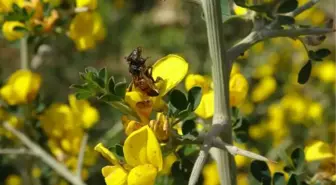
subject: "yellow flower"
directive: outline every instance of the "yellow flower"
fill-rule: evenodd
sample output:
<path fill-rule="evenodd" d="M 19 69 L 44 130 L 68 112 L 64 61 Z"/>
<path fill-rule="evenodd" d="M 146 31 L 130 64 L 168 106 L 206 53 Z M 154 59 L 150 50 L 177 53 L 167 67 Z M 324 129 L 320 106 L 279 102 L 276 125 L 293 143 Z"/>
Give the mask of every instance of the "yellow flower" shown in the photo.
<path fill-rule="evenodd" d="M 38 118 L 41 122 L 41 126 L 48 136 L 61 139 L 64 135 L 67 129 L 68 130 L 72 130 L 76 127 L 75 125 L 74 116 L 69 106 L 65 104 L 60 104 L 56 103 L 58 104 L 53 104 Z"/>
<path fill-rule="evenodd" d="M 122 122 L 124 127 L 125 133 L 127 136 L 131 134 L 133 132 L 137 130 L 146 125 L 147 124 L 145 124 L 141 122 L 136 122 L 138 121 L 128 119 L 127 116 L 122 116 Z"/>
<path fill-rule="evenodd" d="M 2 29 L 2 31 L 4 36 L 7 40 L 12 41 L 20 39 L 20 38 L 24 37 L 24 32 L 20 30 L 14 30 L 17 28 L 25 28 L 25 25 L 23 23 L 16 21 L 7 21 L 3 24 Z"/>
<path fill-rule="evenodd" d="M 314 102 L 310 104 L 308 110 L 308 116 L 312 119 L 316 121 L 320 121 L 322 118 L 323 112 L 323 108 L 321 104 L 316 102 Z"/>
<path fill-rule="evenodd" d="M 92 127 L 99 119 L 99 113 L 96 108 L 92 107 L 88 101 L 86 100 L 77 100 L 75 96 L 73 95 L 69 95 L 69 102 L 72 112 L 73 112 L 76 119 L 80 120 L 79 123 L 84 129 L 88 129 Z"/>
<path fill-rule="evenodd" d="M 271 76 L 267 76 L 267 77 L 262 78 L 260 82 L 256 85 L 252 92 L 251 98 L 253 102 L 260 102 L 265 100 L 271 95 L 275 92 L 277 85 L 275 78 Z"/>
<path fill-rule="evenodd" d="M 171 171 L 171 168 L 173 164 L 177 159 L 176 155 L 174 153 L 170 153 L 169 155 L 164 158 L 163 163 L 163 168 L 161 172 L 161 174 L 169 175 Z"/>
<path fill-rule="evenodd" d="M 315 141 L 315 142 L 305 148 L 305 157 L 308 162 L 319 160 L 329 159 L 335 157 L 335 156 L 332 152 L 331 148 L 330 147 L 328 144 L 321 141 Z"/>
<path fill-rule="evenodd" d="M 334 83 L 335 81 L 336 71 L 335 73 L 336 67 L 335 62 L 333 61 L 324 61 L 319 65 L 317 67 L 317 75 L 320 80 L 326 83 Z"/>
<path fill-rule="evenodd" d="M 158 60 L 152 67 L 152 76 L 154 80 L 161 78 L 159 82 L 155 84 L 159 91 L 159 95 L 156 97 L 150 97 L 136 88 L 134 88 L 135 90 L 128 92 L 126 92 L 125 101 L 129 104 L 131 108 L 137 112 L 143 123 L 148 124 L 149 120 L 148 121 L 149 116 L 153 109 L 158 111 L 162 111 L 165 107 L 165 103 L 162 99 L 162 97 L 175 87 L 182 81 L 186 74 L 188 70 L 188 64 L 181 56 L 171 54 L 164 57 Z"/>
<path fill-rule="evenodd" d="M 21 177 L 17 175 L 10 175 L 6 178 L 5 183 L 5 185 L 19 185 L 23 184 L 22 181 Z"/>
<path fill-rule="evenodd" d="M 22 121 L 18 119 L 18 117 L 7 112 L 0 107 L 0 122 L 4 122 L 5 121 L 11 125 L 11 126 L 15 128 L 19 128 L 22 127 Z M 10 139 L 14 138 L 15 136 L 13 134 L 2 127 L 0 127 L 0 136 L 4 136 Z"/>
<path fill-rule="evenodd" d="M 248 90 L 248 83 L 246 79 L 242 74 L 238 73 L 236 73 L 230 77 L 229 92 L 230 90 L 230 106 L 238 106 L 242 104 L 245 100 Z"/>
<path fill-rule="evenodd" d="M 217 166 L 215 162 L 213 161 L 212 163 L 206 164 L 202 172 L 203 176 L 204 176 L 204 180 L 203 185 L 219 185 L 220 183 L 219 177 L 217 169 Z"/>
<path fill-rule="evenodd" d="M 152 185 L 154 184 L 157 173 L 162 170 L 163 165 L 163 161 L 160 146 L 152 130 L 147 126 L 145 126 L 140 129 L 130 134 L 125 141 L 123 149 L 126 165 L 121 165 L 118 161 L 114 154 L 104 147 L 100 142 L 94 149 L 110 162 L 113 164 L 102 168 L 102 173 L 105 179 L 106 185 Z"/>
<path fill-rule="evenodd" d="M 235 14 L 239 15 L 243 15 L 247 13 L 247 9 L 236 5 L 235 4 L 233 8 L 235 13 Z"/>
<path fill-rule="evenodd" d="M 24 3 L 24 0 L 0 0 L 0 13 L 6 13 L 12 11 L 12 8 L 13 4 L 17 4 L 20 7 L 22 7 Z"/>
<path fill-rule="evenodd" d="M 76 7 L 86 7 L 90 9 L 91 10 L 93 10 L 97 8 L 97 0 L 76 0 Z"/>
<path fill-rule="evenodd" d="M 202 88 L 202 97 L 199 105 L 195 111 L 194 112 L 199 116 L 205 119 L 210 118 L 214 113 L 214 92 L 211 86 L 212 82 L 211 78 L 207 76 L 203 76 L 196 74 L 189 74 L 186 78 L 185 83 L 186 89 L 189 90 L 194 86 L 198 86 Z"/>
<path fill-rule="evenodd" d="M 106 29 L 103 23 L 103 21 L 99 13 L 95 12 L 81 12 L 83 13 L 78 13 L 72 21 L 70 25 L 69 34 L 70 38 L 74 40 L 76 44 L 77 49 L 80 50 L 86 50 L 94 48 L 96 46 L 96 42 L 104 39 L 106 35 Z"/>
<path fill-rule="evenodd" d="M 188 90 L 195 86 L 198 86 L 202 88 L 202 96 L 201 101 L 195 112 L 197 115 L 205 119 L 209 118 L 213 116 L 214 110 L 214 92 L 212 88 L 213 83 L 210 77 L 200 75 L 196 74 L 190 74 L 186 77 L 185 86 L 187 90 Z M 248 91 L 248 83 L 244 76 L 238 72 L 237 71 L 238 69 L 231 75 L 230 80 L 230 85 L 229 89 L 230 93 L 230 105 L 233 106 L 237 106 L 241 104 L 245 99 Z"/>
<path fill-rule="evenodd" d="M 9 80 L 7 82 L 0 90 L 0 96 L 10 105 L 25 104 L 30 102 L 34 100 L 40 88 L 41 82 L 41 76 L 28 70 L 18 70 L 10 76 Z"/>

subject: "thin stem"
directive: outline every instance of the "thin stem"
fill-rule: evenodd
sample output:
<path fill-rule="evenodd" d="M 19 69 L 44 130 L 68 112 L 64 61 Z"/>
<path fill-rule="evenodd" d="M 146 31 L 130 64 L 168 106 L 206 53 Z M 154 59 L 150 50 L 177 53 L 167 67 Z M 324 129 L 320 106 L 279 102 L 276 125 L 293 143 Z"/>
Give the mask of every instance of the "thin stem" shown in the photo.
<path fill-rule="evenodd" d="M 88 141 L 88 135 L 86 132 L 83 137 L 81 142 L 79 154 L 78 159 L 77 166 L 76 170 L 77 168 L 76 174 L 78 178 L 81 178 L 81 174 L 83 166 L 84 159 L 86 146 Z"/>
<path fill-rule="evenodd" d="M 314 6 L 314 5 L 320 1 L 321 0 L 311 0 L 309 1 L 303 5 L 299 7 L 295 10 L 294 11 L 287 14 L 287 16 L 292 16 L 294 17 L 309 9 Z"/>
<path fill-rule="evenodd" d="M 17 148 L 19 149 L 11 148 L 2 148 L 4 149 L 0 149 L 0 154 L 9 155 L 36 155 L 35 153 L 31 151 L 24 148 Z"/>
<path fill-rule="evenodd" d="M 45 151 L 37 144 L 36 144 L 21 132 L 17 130 L 8 123 L 4 121 L 3 126 L 3 127 L 14 135 L 27 147 L 36 154 L 37 158 L 38 157 L 44 162 L 48 165 L 56 172 L 64 178 L 74 185 L 85 185 L 85 184 L 81 179 L 76 176 L 68 169 L 62 164 L 57 161 Z"/>
<path fill-rule="evenodd" d="M 20 68 L 23 69 L 29 69 L 29 65 L 28 52 L 28 48 L 27 37 L 23 37 L 20 41 Z"/>

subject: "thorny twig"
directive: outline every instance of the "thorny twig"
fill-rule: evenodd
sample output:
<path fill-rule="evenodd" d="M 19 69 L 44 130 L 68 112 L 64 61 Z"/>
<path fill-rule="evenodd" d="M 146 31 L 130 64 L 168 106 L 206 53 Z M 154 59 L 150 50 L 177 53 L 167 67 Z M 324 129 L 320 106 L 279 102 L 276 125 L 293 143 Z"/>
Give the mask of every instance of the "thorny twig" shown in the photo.
<path fill-rule="evenodd" d="M 1 125 L 3 125 L 3 127 L 14 135 L 28 148 L 38 157 L 44 162 L 51 167 L 51 168 L 65 179 L 74 185 L 86 185 L 81 179 L 76 176 L 67 168 L 62 164 L 60 163 L 45 151 L 37 144 L 35 144 L 32 140 L 22 133 L 14 128 L 9 123 L 5 122 Z"/>

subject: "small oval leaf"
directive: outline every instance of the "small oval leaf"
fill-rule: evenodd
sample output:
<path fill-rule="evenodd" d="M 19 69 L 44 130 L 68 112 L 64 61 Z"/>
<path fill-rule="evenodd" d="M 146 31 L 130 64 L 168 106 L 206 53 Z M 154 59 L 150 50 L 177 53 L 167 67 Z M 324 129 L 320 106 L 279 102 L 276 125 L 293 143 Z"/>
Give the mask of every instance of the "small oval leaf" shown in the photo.
<path fill-rule="evenodd" d="M 304 151 L 300 148 L 296 148 L 291 154 L 291 157 L 293 165 L 296 169 L 301 169 L 303 167 L 305 159 Z"/>
<path fill-rule="evenodd" d="M 297 177 L 295 174 L 292 174 L 289 179 L 287 185 L 299 185 Z"/>
<path fill-rule="evenodd" d="M 283 173 L 279 172 L 275 172 L 273 176 L 273 185 L 285 185 L 286 183 L 286 181 Z"/>
<path fill-rule="evenodd" d="M 267 162 L 261 161 L 256 160 L 251 163 L 250 170 L 254 178 L 264 185 L 270 185 L 271 183 L 271 174 L 269 169 L 266 163 Z"/>
<path fill-rule="evenodd" d="M 331 54 L 331 51 L 329 49 L 323 48 L 324 49 L 320 49 L 315 52 L 316 56 L 320 58 L 324 58 Z"/>
<path fill-rule="evenodd" d="M 191 105 L 193 107 L 191 107 L 193 111 L 197 108 L 200 103 L 202 96 L 202 91 L 201 87 L 196 86 L 192 88 L 188 91 L 188 101 Z"/>
<path fill-rule="evenodd" d="M 124 98 L 125 96 L 127 85 L 128 84 L 124 81 L 125 82 L 120 82 L 116 83 L 114 88 L 115 94 L 116 95 L 120 97 Z"/>
<path fill-rule="evenodd" d="M 277 13 L 287 13 L 295 10 L 298 6 L 298 1 L 296 0 L 288 0 L 284 2 L 280 5 L 280 6 L 277 11 Z"/>
<path fill-rule="evenodd" d="M 187 120 L 183 123 L 182 127 L 182 131 L 183 135 L 189 134 L 196 130 L 196 123 L 192 120 Z"/>
<path fill-rule="evenodd" d="M 170 95 L 170 102 L 176 109 L 181 110 L 185 110 L 187 108 L 188 104 L 188 102 L 183 92 L 182 92 L 178 90 L 173 90 Z"/>
<path fill-rule="evenodd" d="M 303 84 L 305 84 L 309 79 L 311 73 L 312 67 L 312 65 L 311 60 L 307 60 L 309 61 L 303 66 L 299 72 L 298 77 L 298 83 Z"/>

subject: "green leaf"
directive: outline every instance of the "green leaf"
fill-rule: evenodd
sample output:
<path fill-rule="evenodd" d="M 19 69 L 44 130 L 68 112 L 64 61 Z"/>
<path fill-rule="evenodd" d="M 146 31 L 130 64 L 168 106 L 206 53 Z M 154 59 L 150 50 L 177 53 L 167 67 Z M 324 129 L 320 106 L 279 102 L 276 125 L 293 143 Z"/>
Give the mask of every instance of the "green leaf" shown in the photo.
<path fill-rule="evenodd" d="M 271 174 L 269 169 L 265 161 L 259 161 L 255 160 L 251 163 L 250 170 L 254 178 L 258 181 L 264 185 L 270 185 L 271 183 Z"/>
<path fill-rule="evenodd" d="M 100 69 L 98 73 L 99 78 L 103 80 L 105 84 L 107 84 L 108 78 L 107 70 L 104 66 L 104 68 Z"/>
<path fill-rule="evenodd" d="M 286 13 L 294 11 L 298 6 L 298 1 L 296 0 L 286 0 L 288 1 L 284 1 L 280 6 L 277 11 L 277 13 Z"/>
<path fill-rule="evenodd" d="M 42 32 L 43 30 L 43 26 L 41 25 L 38 25 L 34 26 L 34 31 L 38 33 Z"/>
<path fill-rule="evenodd" d="M 123 98 L 125 97 L 127 85 L 126 81 L 122 82 L 119 82 L 115 84 L 114 89 L 115 95 L 119 96 Z"/>
<path fill-rule="evenodd" d="M 15 28 L 14 26 L 14 31 L 23 32 L 29 31 L 24 27 L 18 26 L 16 26 Z"/>
<path fill-rule="evenodd" d="M 87 99 L 93 96 L 92 92 L 86 91 L 79 91 L 75 93 L 76 98 L 79 100 L 83 99 Z"/>
<path fill-rule="evenodd" d="M 127 85 L 126 81 L 122 82 L 120 82 L 116 83 L 114 88 L 115 94 L 116 95 L 121 97 L 124 98 L 125 96 Z"/>
<path fill-rule="evenodd" d="M 12 6 L 13 12 L 18 13 L 22 14 L 20 13 L 22 13 L 22 9 L 15 3 L 13 3 Z"/>
<path fill-rule="evenodd" d="M 188 101 L 191 105 L 193 107 L 191 107 L 193 111 L 199 106 L 202 96 L 202 91 L 201 87 L 196 86 L 192 88 L 188 91 Z"/>
<path fill-rule="evenodd" d="M 309 58 L 314 61 L 322 61 L 321 57 L 318 56 L 317 53 L 311 50 L 309 50 L 308 53 Z"/>
<path fill-rule="evenodd" d="M 107 102 L 109 102 L 122 101 L 122 100 L 123 99 L 118 96 L 111 94 L 107 94 L 105 95 L 104 95 L 98 98 L 100 100 Z"/>
<path fill-rule="evenodd" d="M 243 143 L 247 142 L 249 137 L 248 136 L 249 122 L 246 118 L 241 118 L 240 121 L 241 119 L 240 123 L 241 122 L 239 126 L 238 125 L 237 127 L 238 123 L 235 128 L 233 128 L 234 137 L 235 141 L 237 141 L 239 143 Z"/>
<path fill-rule="evenodd" d="M 91 72 L 98 76 L 98 70 L 95 68 L 90 66 L 85 68 L 85 73 L 90 73 Z"/>
<path fill-rule="evenodd" d="M 119 144 L 116 144 L 115 147 L 115 152 L 118 156 L 123 157 L 124 157 L 123 148 L 123 146 Z"/>
<path fill-rule="evenodd" d="M 323 48 L 324 49 L 320 49 L 315 52 L 316 56 L 320 58 L 324 58 L 331 54 L 331 51 L 329 49 Z"/>
<path fill-rule="evenodd" d="M 113 76 L 112 75 L 108 81 L 108 87 L 107 87 L 109 92 L 113 94 L 115 94 L 114 88 L 115 84 L 115 81 Z"/>
<path fill-rule="evenodd" d="M 175 89 L 176 90 L 173 90 L 170 94 L 170 102 L 176 109 L 181 110 L 185 110 L 187 108 L 188 104 L 188 102 L 186 98 L 184 93 L 180 91 Z"/>
<path fill-rule="evenodd" d="M 298 77 L 298 83 L 303 84 L 305 84 L 309 79 L 311 73 L 312 67 L 312 65 L 311 60 L 307 60 L 309 61 L 303 66 L 299 72 Z"/>
<path fill-rule="evenodd" d="M 297 148 L 291 153 L 291 157 L 294 168 L 299 169 L 299 170 L 302 169 L 302 168 L 304 164 L 305 158 L 304 152 L 301 148 Z"/>
<path fill-rule="evenodd" d="M 281 25 L 291 25 L 295 23 L 295 19 L 294 18 L 290 16 L 278 15 L 277 18 L 278 23 Z"/>
<path fill-rule="evenodd" d="M 292 174 L 289 179 L 287 185 L 299 185 L 297 177 L 295 174 Z"/>
<path fill-rule="evenodd" d="M 273 185 L 285 185 L 286 183 L 286 181 L 283 173 L 279 172 L 275 172 L 273 176 Z"/>
<path fill-rule="evenodd" d="M 187 120 L 183 123 L 182 127 L 182 131 L 183 135 L 189 134 L 194 131 L 196 130 L 196 123 L 192 120 Z"/>

